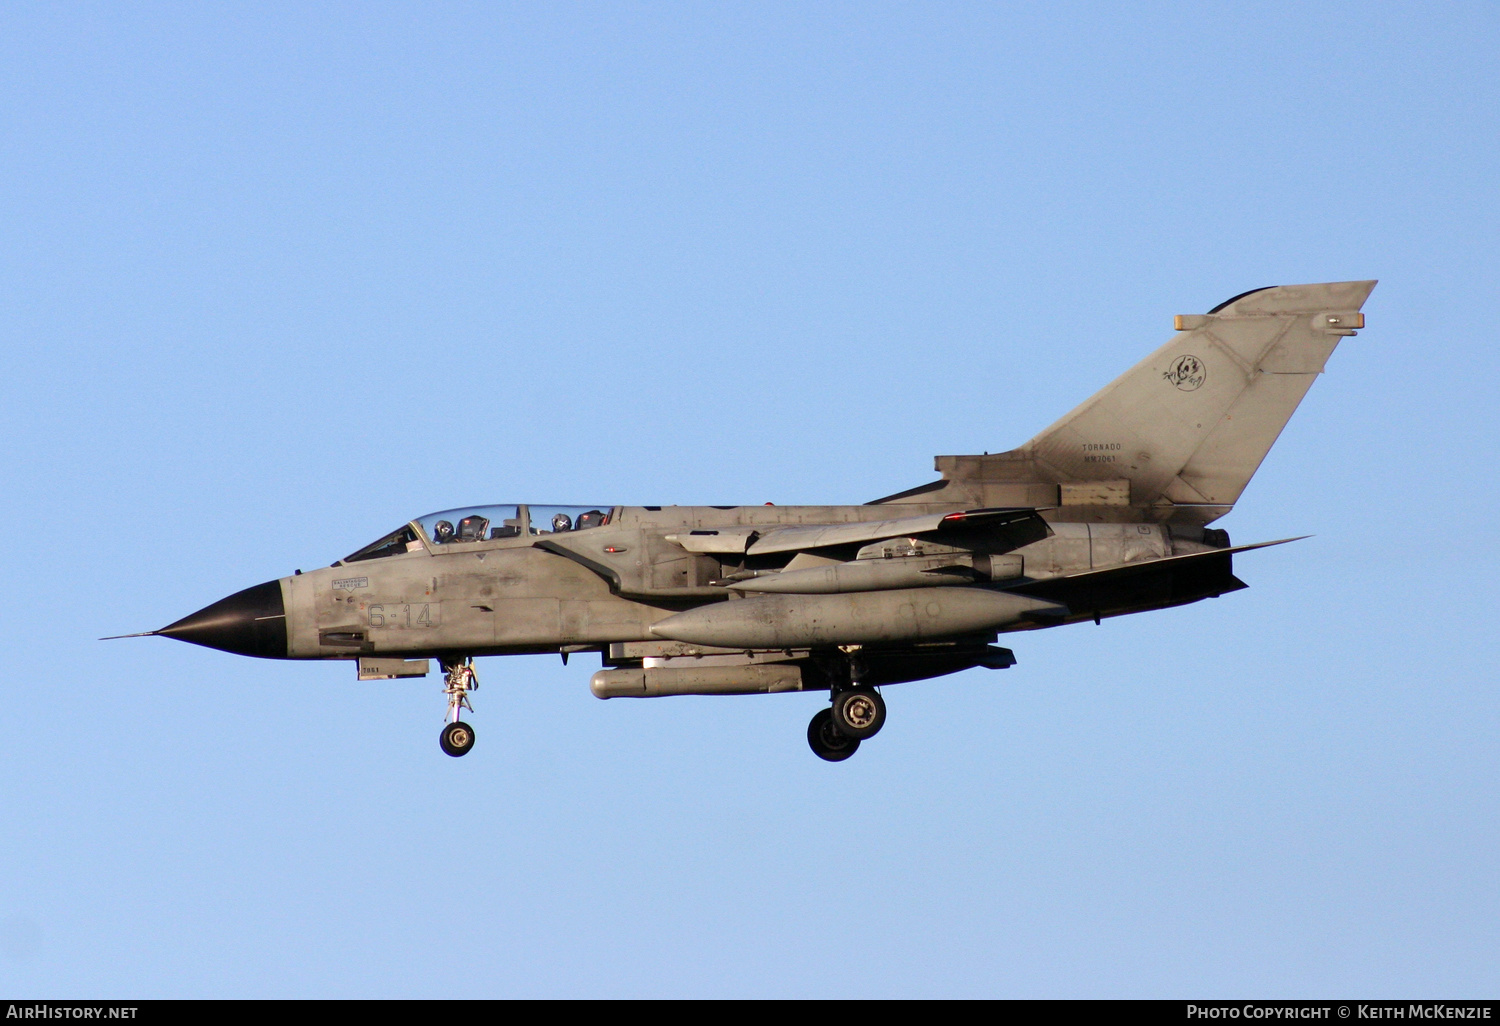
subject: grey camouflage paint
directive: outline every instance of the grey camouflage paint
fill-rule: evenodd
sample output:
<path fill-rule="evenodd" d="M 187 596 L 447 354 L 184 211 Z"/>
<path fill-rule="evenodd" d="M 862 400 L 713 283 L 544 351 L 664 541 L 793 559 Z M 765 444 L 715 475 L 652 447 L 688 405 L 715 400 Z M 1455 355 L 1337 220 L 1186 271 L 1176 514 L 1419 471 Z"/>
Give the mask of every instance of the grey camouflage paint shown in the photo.
<path fill-rule="evenodd" d="M 1024 445 L 1004 453 L 936 458 L 941 480 L 861 506 L 613 507 L 602 527 L 438 544 L 413 520 L 411 550 L 281 578 L 288 659 L 365 659 L 366 676 L 414 675 L 424 666 L 391 660 L 596 651 L 612 669 L 595 676 L 598 694 L 733 693 L 828 686 L 830 657 L 857 658 L 868 682 L 920 679 L 976 666 L 1009 666 L 1009 651 L 989 645 L 1000 634 L 1172 606 L 1245 587 L 1233 575 L 1227 535 L 1206 527 L 1231 509 L 1340 340 L 1363 326 L 1362 306 L 1376 282 L 1364 281 L 1257 289 L 1202 315 L 1182 315 L 1170 341 Z"/>

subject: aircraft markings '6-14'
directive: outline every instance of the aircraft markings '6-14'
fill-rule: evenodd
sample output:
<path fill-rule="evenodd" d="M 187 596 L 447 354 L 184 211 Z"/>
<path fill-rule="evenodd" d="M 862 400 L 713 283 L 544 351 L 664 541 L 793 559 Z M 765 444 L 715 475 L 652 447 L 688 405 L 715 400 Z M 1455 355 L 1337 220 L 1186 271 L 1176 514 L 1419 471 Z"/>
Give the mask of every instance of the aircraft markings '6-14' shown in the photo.
<path fill-rule="evenodd" d="M 451 756 L 465 755 L 476 737 L 467 720 L 478 655 L 597 652 L 603 661 L 590 686 L 599 698 L 827 691 L 831 702 L 810 721 L 807 740 L 818 757 L 840 762 L 881 729 L 887 712 L 880 686 L 1016 662 L 998 635 L 1181 605 L 1246 587 L 1232 572 L 1232 554 L 1281 542 L 1232 546 L 1226 532 L 1207 526 L 1229 512 L 1339 341 L 1364 326 L 1362 307 L 1375 281 L 1258 288 L 1199 315 L 1178 315 L 1170 341 L 1017 450 L 936 458 L 940 479 L 863 505 L 710 507 L 502 504 L 439 512 L 414 519 L 330 566 L 247 588 L 148 635 L 269 659 L 349 659 L 362 680 L 425 676 L 434 658 L 443 674 L 448 710 L 440 745 Z"/>

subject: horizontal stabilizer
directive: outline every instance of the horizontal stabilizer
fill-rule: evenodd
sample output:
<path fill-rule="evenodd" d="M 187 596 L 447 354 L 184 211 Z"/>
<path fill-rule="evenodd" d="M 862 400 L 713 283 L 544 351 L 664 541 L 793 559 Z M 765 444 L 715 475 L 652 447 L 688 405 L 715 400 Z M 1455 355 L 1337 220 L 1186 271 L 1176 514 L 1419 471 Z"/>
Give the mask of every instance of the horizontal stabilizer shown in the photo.
<path fill-rule="evenodd" d="M 1091 582 L 1153 573 L 1173 569 L 1197 562 L 1221 558 L 1237 553 L 1285 544 L 1312 536 L 1299 536 L 1290 538 L 1210 550 L 1081 571 L 1028 582 L 1010 589 L 1017 591 L 1030 591 L 1040 586 L 1051 585 L 1061 581 L 1072 582 Z"/>

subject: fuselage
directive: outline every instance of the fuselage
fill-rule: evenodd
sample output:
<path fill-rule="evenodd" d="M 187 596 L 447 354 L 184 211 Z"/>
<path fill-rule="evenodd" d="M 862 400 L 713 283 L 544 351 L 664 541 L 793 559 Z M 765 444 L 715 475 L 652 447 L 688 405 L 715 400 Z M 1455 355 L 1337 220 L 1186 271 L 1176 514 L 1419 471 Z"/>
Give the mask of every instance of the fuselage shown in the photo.
<path fill-rule="evenodd" d="M 865 623 L 863 636 L 840 639 L 836 624 L 812 635 L 752 633 L 749 646 L 916 642 L 1042 627 L 1191 600 L 1179 587 L 1141 598 L 1140 589 L 1073 608 L 1064 595 L 1050 616 L 1013 615 L 978 593 L 1017 592 L 1094 568 L 1137 564 L 1212 548 L 1201 529 L 1182 531 L 1160 524 L 1051 522 L 1049 536 L 992 557 L 971 540 L 954 546 L 925 535 L 826 548 L 820 557 L 785 553 L 756 557 L 743 550 L 759 534 L 796 525 L 855 525 L 886 520 L 894 514 L 890 506 L 582 507 L 595 515 L 548 513 L 564 507 L 486 506 L 427 515 L 330 567 L 292 575 L 234 595 L 163 630 L 168 636 L 251 655 L 299 659 L 345 659 L 378 656 L 439 658 L 602 649 L 612 644 L 662 642 L 652 627 L 695 608 L 725 602 L 771 603 L 773 599 L 727 588 L 737 580 L 764 586 L 805 563 L 803 578 L 821 566 L 880 573 L 886 585 L 824 586 L 823 590 L 869 592 L 841 603 L 829 595 L 781 599 L 828 621 L 844 606 Z M 958 513 L 949 505 L 905 504 L 897 511 L 904 517 Z M 972 571 L 953 577 L 931 572 L 939 564 L 950 571 Z M 743 607 L 731 606 L 715 617 L 720 622 Z M 738 647 L 730 619 L 729 647 Z M 693 551 L 704 547 L 739 551 Z"/>

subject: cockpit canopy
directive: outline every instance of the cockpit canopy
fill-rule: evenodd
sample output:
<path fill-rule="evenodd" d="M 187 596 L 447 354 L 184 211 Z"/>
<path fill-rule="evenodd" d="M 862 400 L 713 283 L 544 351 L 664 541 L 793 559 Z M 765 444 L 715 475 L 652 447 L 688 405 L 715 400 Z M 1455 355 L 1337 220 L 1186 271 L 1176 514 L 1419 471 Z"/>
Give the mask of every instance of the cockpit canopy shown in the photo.
<path fill-rule="evenodd" d="M 342 560 L 346 563 L 380 558 L 422 549 L 424 541 L 433 546 L 504 539 L 523 536 L 542 536 L 603 526 L 610 521 L 611 506 L 493 505 L 442 511 L 419 517 Z"/>
<path fill-rule="evenodd" d="M 522 530 L 522 507 L 514 505 L 498 505 L 447 510 L 418 517 L 415 522 L 429 542 L 438 545 L 460 542 L 472 542 L 521 536 Z"/>

